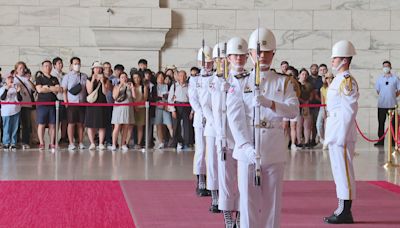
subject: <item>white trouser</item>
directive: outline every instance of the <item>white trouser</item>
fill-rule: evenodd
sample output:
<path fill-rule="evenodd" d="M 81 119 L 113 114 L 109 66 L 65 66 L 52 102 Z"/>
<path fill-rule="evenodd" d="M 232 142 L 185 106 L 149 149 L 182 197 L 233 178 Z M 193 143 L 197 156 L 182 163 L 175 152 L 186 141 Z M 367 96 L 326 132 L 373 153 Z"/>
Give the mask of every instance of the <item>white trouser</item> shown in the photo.
<path fill-rule="evenodd" d="M 210 190 L 218 190 L 218 164 L 217 160 L 218 158 L 216 150 L 215 141 L 215 137 L 207 136 L 206 137 L 206 148 L 207 146 L 206 154 L 207 164 L 207 189 Z"/>
<path fill-rule="evenodd" d="M 282 191 L 284 168 L 284 163 L 278 163 L 261 166 L 261 186 L 255 186 L 254 182 L 255 166 L 244 162 L 238 161 L 238 172 L 240 199 L 240 227 L 245 228 L 280 228 L 280 220 Z"/>
<path fill-rule="evenodd" d="M 223 162 L 221 152 L 218 150 L 218 170 L 219 192 L 219 204 L 218 206 L 219 210 L 228 211 L 239 211 L 239 196 L 237 174 L 237 162 L 232 156 L 234 150 L 228 149 L 226 152 L 226 158 Z M 219 149 L 220 146 L 216 146 Z"/>
<path fill-rule="evenodd" d="M 193 171 L 194 175 L 205 175 L 206 173 L 206 162 L 205 158 L 206 154 L 205 149 L 205 137 L 203 136 L 204 128 L 199 128 L 195 127 L 194 129 L 195 133 L 195 152 L 193 162 Z"/>
<path fill-rule="evenodd" d="M 324 124 L 325 120 L 324 114 L 325 112 L 323 107 L 321 107 L 318 114 L 316 125 L 317 133 L 320 138 L 320 139 L 324 140 L 325 136 L 325 128 Z"/>
<path fill-rule="evenodd" d="M 350 143 L 345 146 L 341 146 L 334 144 L 329 144 L 329 152 L 331 164 L 332 173 L 336 187 L 337 198 L 344 200 L 352 200 L 356 198 L 356 186 L 353 165 L 353 159 L 355 147 L 355 143 Z"/>

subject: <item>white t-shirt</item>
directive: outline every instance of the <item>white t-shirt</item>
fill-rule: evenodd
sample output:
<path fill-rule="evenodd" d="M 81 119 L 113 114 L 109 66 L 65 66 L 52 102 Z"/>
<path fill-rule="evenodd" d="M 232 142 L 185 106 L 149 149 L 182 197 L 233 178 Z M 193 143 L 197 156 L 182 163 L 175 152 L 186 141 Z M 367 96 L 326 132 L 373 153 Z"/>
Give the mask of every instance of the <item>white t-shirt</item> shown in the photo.
<path fill-rule="evenodd" d="M 8 105 L 3 104 L 2 106 L 1 104 L 1 115 L 2 117 L 15 115 L 16 114 L 20 112 L 21 108 L 21 106 L 20 105 L 6 104 Z M 16 89 L 14 88 L 10 88 L 7 92 L 7 96 L 5 100 L 3 100 L 1 101 L 8 102 L 18 102 Z M 6 88 L 6 86 L 4 86 L 0 88 L 0 97 L 5 92 Z"/>

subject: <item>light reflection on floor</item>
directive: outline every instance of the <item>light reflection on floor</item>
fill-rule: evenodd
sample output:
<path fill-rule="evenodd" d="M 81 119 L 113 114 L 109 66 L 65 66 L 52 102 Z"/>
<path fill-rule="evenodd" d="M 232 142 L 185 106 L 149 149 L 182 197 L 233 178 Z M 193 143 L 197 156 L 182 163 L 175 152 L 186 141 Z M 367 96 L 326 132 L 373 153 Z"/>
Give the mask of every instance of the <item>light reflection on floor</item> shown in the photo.
<path fill-rule="evenodd" d="M 40 152 L 34 148 L 26 151 L 8 152 L 0 151 L 0 179 L 5 180 L 115 180 L 148 179 L 166 180 L 173 179 L 192 179 L 192 161 L 194 152 L 191 150 L 178 153 L 174 150 L 151 150 L 146 153 L 136 150 L 132 150 L 126 153 L 105 151 L 101 152 L 88 150 L 71 152 L 63 149 L 54 154 L 49 151 Z M 289 151 L 285 175 L 285 180 L 332 180 L 328 152 L 321 151 L 320 146 L 313 150 L 300 150 L 294 153 Z M 357 154 L 354 164 L 357 180 L 385 180 L 400 185 L 400 168 L 383 169 L 383 165 L 386 161 L 387 155 L 383 148 L 378 148 L 360 141 L 357 145 Z"/>

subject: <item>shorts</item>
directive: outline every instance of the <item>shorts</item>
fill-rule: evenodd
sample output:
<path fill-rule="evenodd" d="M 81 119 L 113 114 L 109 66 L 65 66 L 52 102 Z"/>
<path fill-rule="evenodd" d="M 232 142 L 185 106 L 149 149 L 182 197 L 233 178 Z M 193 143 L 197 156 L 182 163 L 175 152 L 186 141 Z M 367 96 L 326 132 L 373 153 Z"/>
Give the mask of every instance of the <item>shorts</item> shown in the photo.
<path fill-rule="evenodd" d="M 164 124 L 165 125 L 172 125 L 172 117 L 170 112 L 166 111 L 165 110 L 160 108 L 156 108 L 155 112 L 155 116 L 153 124 L 156 125 Z"/>
<path fill-rule="evenodd" d="M 82 125 L 85 121 L 85 113 L 86 107 L 80 106 L 69 106 L 67 109 L 67 122 L 70 124 L 81 123 Z"/>
<path fill-rule="evenodd" d="M 59 108 L 59 118 L 60 122 L 68 120 L 67 119 L 67 110 L 65 106 L 66 105 L 60 105 Z"/>
<path fill-rule="evenodd" d="M 36 109 L 37 114 L 36 117 L 36 123 L 39 124 L 44 125 L 51 124 L 55 124 L 56 122 L 56 110 L 54 106 L 52 106 L 38 105 Z"/>

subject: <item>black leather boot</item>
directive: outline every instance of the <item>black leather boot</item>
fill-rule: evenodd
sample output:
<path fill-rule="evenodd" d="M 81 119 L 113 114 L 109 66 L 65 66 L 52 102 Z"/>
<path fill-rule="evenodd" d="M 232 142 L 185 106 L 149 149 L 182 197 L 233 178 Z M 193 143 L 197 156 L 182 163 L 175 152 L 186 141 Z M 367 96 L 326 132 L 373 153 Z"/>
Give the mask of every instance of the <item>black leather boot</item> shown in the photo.
<path fill-rule="evenodd" d="M 343 200 L 339 199 L 338 206 L 338 207 L 332 215 L 328 217 L 324 217 L 324 222 L 330 224 L 350 224 L 354 223 L 353 217 L 351 212 L 352 200 Z"/>

